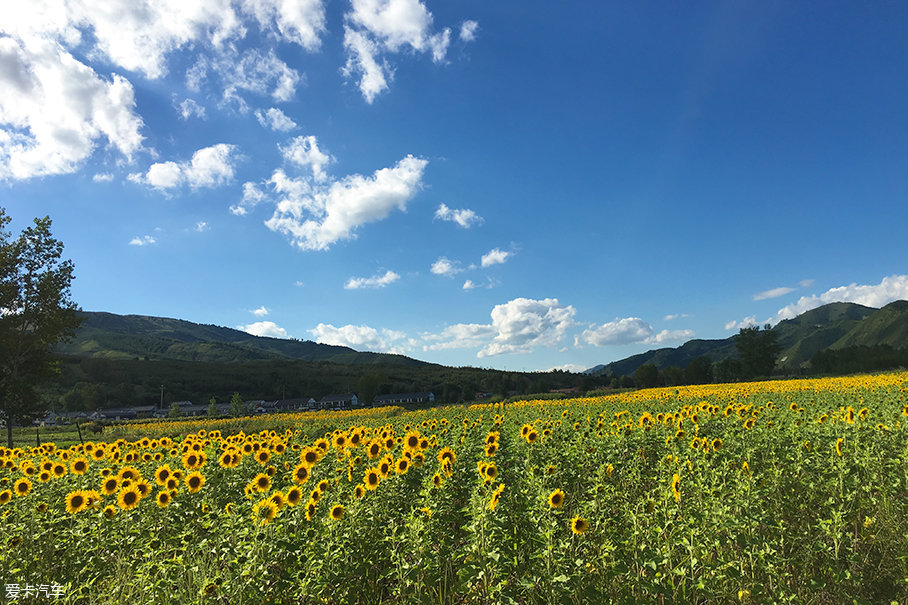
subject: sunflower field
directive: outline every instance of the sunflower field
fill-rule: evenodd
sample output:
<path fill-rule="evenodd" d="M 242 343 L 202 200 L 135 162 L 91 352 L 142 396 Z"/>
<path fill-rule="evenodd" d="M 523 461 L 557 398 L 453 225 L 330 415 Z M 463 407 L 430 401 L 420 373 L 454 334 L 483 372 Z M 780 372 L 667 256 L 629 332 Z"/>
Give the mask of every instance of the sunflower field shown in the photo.
<path fill-rule="evenodd" d="M 274 417 L 273 426 L 248 435 L 212 420 L 127 425 L 134 438 L 0 450 L 0 589 L 0 603 L 35 601 L 77 603 L 749 603 L 908 603 L 908 372 L 869 376 L 652 389 L 593 398 L 440 408 L 412 413 L 396 408 Z M 25 586 L 55 585 L 55 596 L 24 596 Z"/>

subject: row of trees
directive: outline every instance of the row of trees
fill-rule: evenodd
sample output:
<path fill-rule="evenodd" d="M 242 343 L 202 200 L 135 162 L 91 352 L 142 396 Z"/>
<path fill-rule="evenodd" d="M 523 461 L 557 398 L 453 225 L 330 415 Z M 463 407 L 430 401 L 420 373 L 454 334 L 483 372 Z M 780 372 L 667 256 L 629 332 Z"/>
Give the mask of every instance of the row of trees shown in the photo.
<path fill-rule="evenodd" d="M 611 387 L 635 388 L 649 388 L 661 386 L 673 386 L 719 382 L 733 382 L 771 377 L 781 348 L 777 342 L 775 333 L 767 324 L 762 330 L 756 326 L 741 329 L 735 341 L 738 357 L 724 360 L 714 363 L 706 356 L 697 357 L 685 368 L 670 366 L 660 369 L 650 362 L 638 367 L 633 375 L 612 376 L 610 382 Z"/>

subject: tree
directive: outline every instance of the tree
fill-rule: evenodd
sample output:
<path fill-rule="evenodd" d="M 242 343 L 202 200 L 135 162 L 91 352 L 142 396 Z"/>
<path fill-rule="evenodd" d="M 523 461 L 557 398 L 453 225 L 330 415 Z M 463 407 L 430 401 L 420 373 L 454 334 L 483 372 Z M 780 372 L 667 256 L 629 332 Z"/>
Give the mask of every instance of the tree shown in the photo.
<path fill-rule="evenodd" d="M 170 418 L 179 418 L 182 414 L 180 407 L 177 402 L 172 402 L 169 409 L 168 416 Z"/>
<path fill-rule="evenodd" d="M 771 375 L 775 366 L 776 360 L 781 349 L 776 340 L 776 334 L 767 323 L 762 331 L 757 325 L 741 329 L 735 341 L 735 345 L 740 357 L 743 373 L 746 378 L 765 377 Z"/>
<path fill-rule="evenodd" d="M 6 419 L 8 447 L 12 448 L 12 424 L 32 420 L 44 407 L 37 393 L 37 386 L 57 373 L 57 360 L 53 352 L 59 342 L 71 339 L 82 320 L 77 315 L 78 308 L 70 298 L 70 288 L 73 278 L 73 262 L 61 259 L 64 244 L 52 237 L 50 217 L 34 218 L 34 223 L 13 240 L 5 229 L 11 220 L 0 207 L 0 416 Z"/>
<path fill-rule="evenodd" d="M 209 405 L 207 410 L 207 414 L 210 418 L 218 415 L 218 410 L 215 397 L 213 395 L 209 401 Z"/>
<path fill-rule="evenodd" d="M 231 416 L 236 417 L 243 416 L 245 411 L 245 406 L 242 397 L 236 391 L 231 398 L 230 403 L 230 412 Z"/>
<path fill-rule="evenodd" d="M 684 373 L 686 384 L 707 384 L 713 381 L 713 369 L 711 360 L 706 356 L 700 356 L 696 358 L 685 368 Z"/>
<path fill-rule="evenodd" d="M 647 363 L 638 367 L 634 374 L 634 382 L 637 388 L 649 388 L 658 386 L 659 380 L 659 372 L 656 366 L 651 363 Z"/>

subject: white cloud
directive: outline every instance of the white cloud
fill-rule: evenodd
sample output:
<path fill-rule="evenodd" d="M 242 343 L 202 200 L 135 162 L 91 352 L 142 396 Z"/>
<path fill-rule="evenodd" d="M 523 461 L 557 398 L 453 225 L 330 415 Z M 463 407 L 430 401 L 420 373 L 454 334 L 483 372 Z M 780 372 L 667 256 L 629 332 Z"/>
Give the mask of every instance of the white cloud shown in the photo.
<path fill-rule="evenodd" d="M 266 128 L 276 131 L 285 132 L 289 132 L 297 127 L 296 123 L 279 109 L 272 107 L 265 111 L 257 110 L 253 113 L 261 125 Z"/>
<path fill-rule="evenodd" d="M 371 277 L 365 278 L 357 278 L 351 277 L 344 286 L 345 289 L 380 288 L 382 288 L 400 279 L 400 275 L 392 271 L 388 270 L 383 274 L 377 274 Z"/>
<path fill-rule="evenodd" d="M 287 146 L 278 146 L 285 160 L 303 168 L 311 168 L 313 179 L 317 182 L 323 182 L 328 178 L 324 168 L 335 160 L 331 155 L 323 152 L 318 147 L 317 138 L 313 136 L 299 136 L 292 139 Z"/>
<path fill-rule="evenodd" d="M 503 251 L 497 248 L 495 248 L 482 256 L 481 261 L 481 266 L 484 268 L 496 264 L 504 264 L 512 254 L 511 252 Z"/>
<path fill-rule="evenodd" d="M 210 228 L 207 222 L 203 221 L 198 221 L 193 229 L 197 232 L 204 232 L 209 230 Z"/>
<path fill-rule="evenodd" d="M 680 342 L 692 339 L 695 335 L 694 331 L 687 329 L 680 330 L 664 330 L 646 339 L 644 342 L 648 344 L 662 344 L 672 342 Z"/>
<path fill-rule="evenodd" d="M 243 11 L 254 15 L 262 28 L 275 34 L 282 39 L 294 42 L 311 51 L 318 49 L 320 42 L 320 34 L 325 33 L 325 8 L 322 0 L 242 0 Z"/>
<path fill-rule="evenodd" d="M 94 183 L 111 182 L 114 178 L 111 173 L 98 173 L 93 175 L 92 179 Z"/>
<path fill-rule="evenodd" d="M 422 346 L 424 351 L 469 348 L 484 346 L 496 335 L 496 330 L 492 325 L 482 324 L 461 324 L 448 325 L 440 334 L 423 334 L 423 339 L 434 343 Z"/>
<path fill-rule="evenodd" d="M 430 270 L 433 274 L 451 277 L 463 271 L 458 261 L 453 261 L 445 257 L 439 257 L 431 266 Z"/>
<path fill-rule="evenodd" d="M 269 229 L 285 234 L 298 247 L 305 250 L 325 250 L 339 240 L 355 238 L 357 228 L 367 223 L 383 220 L 395 209 L 403 211 L 422 186 L 422 175 L 428 161 L 408 155 L 393 167 L 376 170 L 370 178 L 355 174 L 340 179 L 326 178 L 319 181 L 321 163 L 317 166 L 309 154 L 308 160 L 313 169 L 313 177 L 290 178 L 281 170 L 276 170 L 268 183 L 279 198 L 273 216 L 264 223 Z M 241 215 L 242 202 L 233 212 Z"/>
<path fill-rule="evenodd" d="M 206 118 L 206 112 L 205 108 L 192 99 L 186 98 L 177 106 L 181 118 L 185 121 L 192 117 L 196 117 L 202 119 Z"/>
<path fill-rule="evenodd" d="M 467 290 L 473 289 L 477 287 L 475 283 L 471 280 L 467 279 L 464 283 L 462 287 L 462 289 Z"/>
<path fill-rule="evenodd" d="M 731 320 L 733 321 L 727 322 L 724 326 L 726 330 L 739 330 L 745 328 L 752 327 L 757 325 L 755 316 L 749 316 L 740 321 Z"/>
<path fill-rule="evenodd" d="M 475 40 L 477 29 L 478 31 L 478 22 L 474 20 L 466 20 L 461 25 L 459 36 L 462 41 L 467 42 Z"/>
<path fill-rule="evenodd" d="M 233 103 L 241 112 L 248 111 L 249 107 L 241 93 L 245 92 L 263 96 L 269 96 L 275 101 L 288 101 L 293 98 L 297 86 L 302 79 L 302 75 L 277 57 L 273 49 L 265 53 L 257 49 L 246 50 L 241 57 L 234 49 L 226 49 L 216 58 L 200 56 L 194 66 L 187 71 L 187 85 L 190 89 L 198 91 L 211 74 L 215 75 L 213 86 L 222 93 L 223 103 Z"/>
<path fill-rule="evenodd" d="M 688 318 L 690 314 L 685 314 L 681 313 L 683 314 L 671 314 L 664 316 L 663 320 L 666 321 L 672 321 L 678 319 L 684 318 Z"/>
<path fill-rule="evenodd" d="M 139 246 L 143 246 L 155 244 L 156 242 L 155 238 L 149 235 L 145 235 L 140 237 L 138 236 L 133 238 L 129 243 L 130 245 Z"/>
<path fill-rule="evenodd" d="M 319 323 L 316 328 L 309 331 L 315 338 L 318 343 L 349 347 L 361 351 L 373 351 L 403 354 L 407 347 L 406 336 L 403 332 L 385 329 L 380 330 L 364 325 L 359 326 L 351 325 L 336 327 L 330 324 Z"/>
<path fill-rule="evenodd" d="M 594 325 L 582 332 L 578 337 L 579 341 L 595 346 L 625 345 L 645 341 L 654 335 L 654 331 L 651 325 L 636 316 L 626 318 L 617 318 L 613 321 L 598 326 Z"/>
<path fill-rule="evenodd" d="M 388 82 L 394 74 L 383 54 L 398 53 L 408 50 L 414 53 L 430 52 L 434 62 L 441 63 L 444 59 L 450 42 L 451 32 L 448 27 L 437 33 L 432 33 L 433 16 L 420 0 L 351 0 L 352 10 L 345 14 L 344 46 L 347 53 L 347 60 L 343 72 L 347 78 L 360 74 L 359 87 L 366 101 L 371 104 L 377 95 L 388 88 Z"/>
<path fill-rule="evenodd" d="M 575 373 L 580 373 L 584 371 L 588 366 L 577 364 L 570 363 L 558 366 L 552 367 L 542 371 L 546 372 L 550 372 L 558 370 Z"/>
<path fill-rule="evenodd" d="M 788 294 L 794 291 L 796 289 L 789 287 L 778 287 L 758 293 L 753 296 L 753 300 L 757 301 L 762 300 L 780 297 Z"/>
<path fill-rule="evenodd" d="M 379 63 L 377 56 L 379 52 L 377 45 L 362 33 L 345 27 L 344 47 L 348 54 L 346 63 L 342 71 L 345 77 L 350 78 L 356 73 L 360 73 L 359 87 L 362 94 L 367 103 L 371 104 L 377 95 L 388 89 L 388 80 L 393 77 L 393 73 L 385 60 Z"/>
<path fill-rule="evenodd" d="M 806 288 L 811 286 L 816 281 L 813 279 L 804 279 L 799 282 L 799 286 L 803 288 Z"/>
<path fill-rule="evenodd" d="M 230 182 L 234 174 L 233 164 L 236 160 L 236 146 L 227 144 L 218 144 L 197 150 L 189 162 L 178 162 L 169 161 L 152 164 L 145 175 L 137 174 L 130 175 L 129 179 L 135 182 L 143 183 L 162 191 L 175 188 L 185 184 L 194 189 L 202 187 L 216 187 Z"/>
<path fill-rule="evenodd" d="M 259 187 L 256 183 L 250 182 L 246 182 L 243 186 L 243 196 L 240 203 L 230 206 L 230 212 L 238 216 L 243 216 L 251 209 L 260 203 L 267 200 L 267 196 Z"/>
<path fill-rule="evenodd" d="M 47 175 L 74 173 L 93 152 L 100 140 L 104 139 L 128 159 L 142 146 L 142 121 L 135 111 L 135 99 L 132 85 L 120 75 L 113 75 L 110 80 L 103 79 L 91 68 L 78 61 L 55 42 L 33 36 L 20 39 L 3 36 L 0 40 L 0 125 L 0 180 L 18 180 Z M 2 28 L 9 32 L 10 18 L 5 7 Z"/>
<path fill-rule="evenodd" d="M 478 357 L 490 356 L 506 353 L 520 353 L 531 352 L 536 346 L 551 346 L 561 340 L 568 328 L 572 326 L 576 310 L 571 306 L 563 306 L 554 298 L 539 300 L 518 298 L 497 306 L 491 311 L 492 325 L 496 332 L 495 338 L 478 353 Z"/>
<path fill-rule="evenodd" d="M 463 228 L 468 228 L 475 224 L 482 224 L 483 218 L 470 209 L 451 209 L 445 204 L 440 204 L 435 213 L 434 217 L 445 221 L 454 222 Z"/>
<path fill-rule="evenodd" d="M 269 311 L 264 305 L 250 312 L 255 315 L 257 317 L 263 317 L 269 314 Z"/>
<path fill-rule="evenodd" d="M 802 297 L 796 302 L 781 308 L 769 323 L 775 324 L 783 320 L 793 318 L 809 310 L 834 302 L 849 302 L 875 308 L 880 308 L 896 300 L 908 300 L 908 275 L 893 275 L 883 278 L 879 284 L 871 285 L 859 285 L 853 282 L 851 285 L 832 288 L 821 294 Z"/>
<path fill-rule="evenodd" d="M 244 331 L 255 336 L 285 339 L 288 338 L 288 334 L 284 328 L 282 328 L 272 321 L 261 321 L 245 325 L 239 325 L 236 329 Z"/>

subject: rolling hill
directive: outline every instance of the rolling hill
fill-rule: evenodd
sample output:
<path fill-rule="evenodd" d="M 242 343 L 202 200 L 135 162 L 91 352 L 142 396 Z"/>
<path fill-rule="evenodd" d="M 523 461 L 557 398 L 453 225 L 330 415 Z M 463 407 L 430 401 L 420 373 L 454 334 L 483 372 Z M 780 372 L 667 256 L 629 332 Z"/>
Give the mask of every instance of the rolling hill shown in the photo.
<path fill-rule="evenodd" d="M 321 361 L 350 364 L 390 364 L 418 366 L 431 364 L 400 355 L 356 351 L 350 348 L 305 341 L 255 336 L 239 330 L 219 326 L 198 324 L 183 320 L 136 315 L 119 315 L 103 312 L 82 312 L 84 322 L 71 342 L 61 344 L 58 348 L 59 353 L 70 356 L 119 360 L 140 359 L 194 361 L 213 363 L 229 363 L 268 360 Z"/>
<path fill-rule="evenodd" d="M 896 349 L 908 348 L 908 301 L 902 300 L 890 303 L 880 310 L 853 303 L 831 303 L 806 312 L 792 319 L 782 321 L 772 328 L 782 349 L 777 364 L 778 369 L 792 371 L 804 368 L 816 353 L 829 349 L 841 349 L 846 347 L 888 345 Z M 631 375 L 639 366 L 649 363 L 661 369 L 671 366 L 684 368 L 697 357 L 706 356 L 714 363 L 737 357 L 736 335 L 725 339 L 711 340 L 691 340 L 676 348 L 661 348 L 588 369 L 585 373 L 598 374 Z"/>

